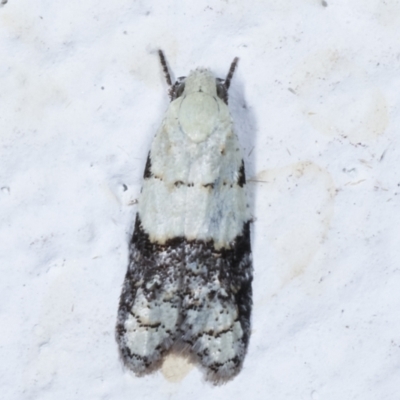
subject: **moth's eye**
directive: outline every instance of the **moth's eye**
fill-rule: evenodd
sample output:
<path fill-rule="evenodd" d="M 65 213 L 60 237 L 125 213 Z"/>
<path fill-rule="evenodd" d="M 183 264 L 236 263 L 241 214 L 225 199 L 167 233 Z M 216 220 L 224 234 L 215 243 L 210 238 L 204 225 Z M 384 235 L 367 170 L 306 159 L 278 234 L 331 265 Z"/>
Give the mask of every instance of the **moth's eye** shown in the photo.
<path fill-rule="evenodd" d="M 227 90 L 224 83 L 224 80 L 217 78 L 216 81 L 217 96 L 226 103 L 228 102 L 228 95 Z"/>
<path fill-rule="evenodd" d="M 185 81 L 186 77 L 179 77 L 174 84 L 172 90 L 172 100 L 173 100 L 181 96 L 182 96 L 183 92 L 185 88 Z"/>
<path fill-rule="evenodd" d="M 179 84 L 176 89 L 176 98 L 180 97 L 183 93 L 185 88 L 185 83 L 183 82 Z"/>

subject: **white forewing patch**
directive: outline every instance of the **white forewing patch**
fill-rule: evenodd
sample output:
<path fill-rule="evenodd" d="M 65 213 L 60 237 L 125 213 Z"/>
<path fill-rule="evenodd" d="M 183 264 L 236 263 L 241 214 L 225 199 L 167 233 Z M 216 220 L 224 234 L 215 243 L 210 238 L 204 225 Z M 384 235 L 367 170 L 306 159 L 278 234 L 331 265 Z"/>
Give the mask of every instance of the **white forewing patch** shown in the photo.
<path fill-rule="evenodd" d="M 150 179 L 143 185 L 143 192 L 139 209 L 143 227 L 149 234 L 151 240 L 163 244 L 170 239 L 183 236 L 190 240 L 214 240 L 216 248 L 227 247 L 241 229 L 245 221 L 249 218 L 245 195 L 242 189 L 236 185 L 231 188 L 218 181 L 217 190 L 212 190 L 202 185 L 175 187 L 157 179 Z"/>
<path fill-rule="evenodd" d="M 222 100 L 211 98 L 208 94 L 197 93 L 197 100 L 201 104 L 209 104 L 209 98 L 213 104 L 218 104 L 218 118 L 215 118 L 215 110 L 210 111 L 211 117 L 207 120 L 207 113 L 201 114 L 201 119 L 178 116 L 177 111 L 181 102 L 186 100 L 180 98 L 172 102 L 166 117 L 153 142 L 150 155 L 151 159 L 153 177 L 144 182 L 141 199 L 139 201 L 139 211 L 144 229 L 155 242 L 164 243 L 173 237 L 184 236 L 190 240 L 215 240 L 217 248 L 227 246 L 241 230 L 243 223 L 249 220 L 250 216 L 246 201 L 246 195 L 242 187 L 237 184 L 238 174 L 242 161 L 239 151 L 239 144 L 233 129 L 233 124 L 226 105 Z M 194 140 L 182 130 L 180 125 L 191 131 L 197 140 Z M 195 110 L 194 106 L 188 109 Z M 205 121 L 202 126 L 201 120 Z"/>

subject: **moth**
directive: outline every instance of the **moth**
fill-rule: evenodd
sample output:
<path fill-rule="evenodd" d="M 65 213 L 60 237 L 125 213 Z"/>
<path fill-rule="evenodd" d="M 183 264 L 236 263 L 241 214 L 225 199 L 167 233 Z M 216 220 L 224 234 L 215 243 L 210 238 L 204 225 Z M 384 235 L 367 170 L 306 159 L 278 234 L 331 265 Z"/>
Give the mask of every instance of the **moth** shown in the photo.
<path fill-rule="evenodd" d="M 129 263 L 120 298 L 116 330 L 116 338 L 123 363 L 139 377 L 160 367 L 165 355 L 171 351 L 187 357 L 204 371 L 206 380 L 220 385 L 237 375 L 242 366 L 249 342 L 252 301 L 252 262 L 250 236 L 250 211 L 245 192 L 246 181 L 244 164 L 228 107 L 228 90 L 239 59 L 234 59 L 225 79 L 216 78 L 208 69 L 198 68 L 172 84 L 164 54 L 160 49 L 159 57 L 169 87 L 170 103 L 160 127 L 155 136 L 147 159 L 133 234 L 129 247 Z"/>

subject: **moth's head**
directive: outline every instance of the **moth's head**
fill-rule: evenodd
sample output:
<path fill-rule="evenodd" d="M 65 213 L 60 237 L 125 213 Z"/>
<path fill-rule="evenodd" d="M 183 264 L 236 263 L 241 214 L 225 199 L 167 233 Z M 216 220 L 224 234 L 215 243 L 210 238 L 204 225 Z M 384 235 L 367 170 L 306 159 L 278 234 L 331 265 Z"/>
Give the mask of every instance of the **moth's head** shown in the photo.
<path fill-rule="evenodd" d="M 217 96 L 227 104 L 228 102 L 228 92 L 233 74 L 236 68 L 238 61 L 237 56 L 232 62 L 228 74 L 225 79 L 216 78 L 208 69 L 199 68 L 192 72 L 186 77 L 179 77 L 176 82 L 172 84 L 170 75 L 165 57 L 163 52 L 160 49 L 158 52 L 166 80 L 170 88 L 169 92 L 171 101 L 176 100 L 177 98 L 198 92 L 207 94 L 213 97 Z"/>
<path fill-rule="evenodd" d="M 171 100 L 174 100 L 182 96 L 198 92 L 209 95 L 213 97 L 217 96 L 227 104 L 228 98 L 228 89 L 225 85 L 225 80 L 216 77 L 207 69 L 198 68 L 190 73 L 187 77 L 180 77 L 171 88 L 170 95 L 171 93 Z"/>
<path fill-rule="evenodd" d="M 193 70 L 185 80 L 185 87 L 184 92 L 187 94 L 195 92 L 202 92 L 211 96 L 215 96 L 216 92 L 216 81 L 215 77 L 211 73 L 211 72 L 206 69 L 197 68 L 194 72 Z"/>

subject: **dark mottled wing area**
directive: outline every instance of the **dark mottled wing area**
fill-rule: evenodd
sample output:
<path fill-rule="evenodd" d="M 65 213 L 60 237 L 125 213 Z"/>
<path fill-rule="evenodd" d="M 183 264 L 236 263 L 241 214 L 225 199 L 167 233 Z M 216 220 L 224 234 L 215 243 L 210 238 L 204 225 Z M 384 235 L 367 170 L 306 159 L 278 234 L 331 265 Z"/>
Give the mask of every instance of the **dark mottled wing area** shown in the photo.
<path fill-rule="evenodd" d="M 181 301 L 179 292 L 181 285 L 181 273 L 184 259 L 182 241 L 178 239 L 169 241 L 163 246 L 155 243 L 151 243 L 148 234 L 142 230 L 139 216 L 137 215 L 134 232 L 130 246 L 130 259 L 120 299 L 116 332 L 116 337 L 124 364 L 138 374 L 148 373 L 159 366 L 163 354 L 175 343 L 180 315 L 180 309 Z"/>
<path fill-rule="evenodd" d="M 182 321 L 180 325 L 182 341 L 188 345 L 193 356 L 206 370 L 207 378 L 217 383 L 225 381 L 233 377 L 240 371 L 247 348 L 250 334 L 250 321 L 252 302 L 252 266 L 249 222 L 244 224 L 242 233 L 234 240 L 230 249 L 215 250 L 214 246 L 212 241 L 206 242 L 195 241 L 186 243 L 185 250 L 186 257 L 185 270 L 183 281 Z"/>

